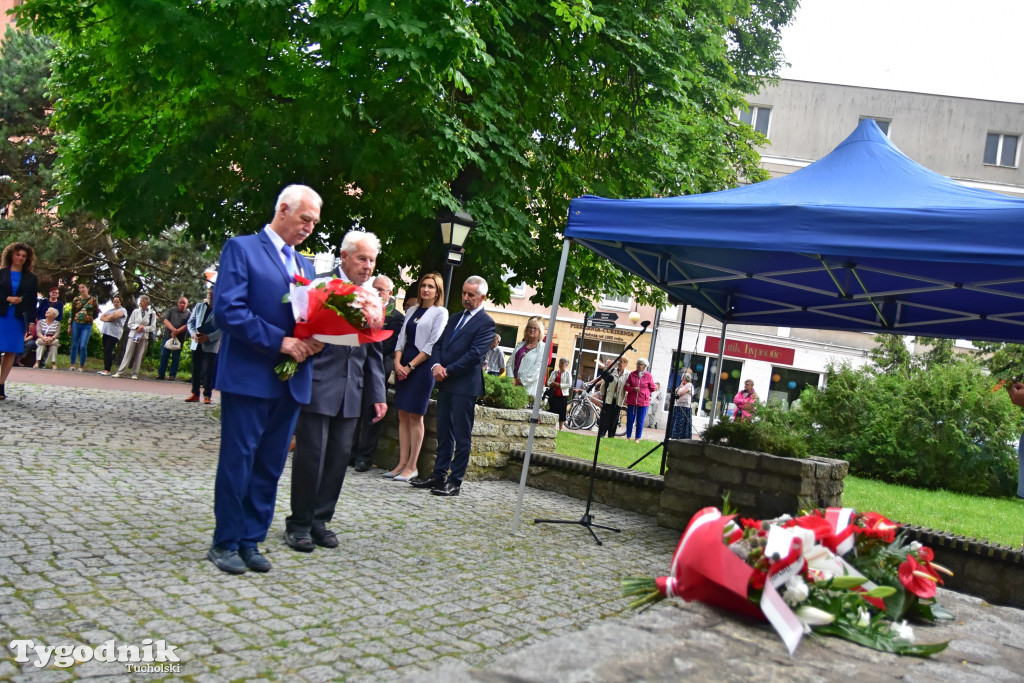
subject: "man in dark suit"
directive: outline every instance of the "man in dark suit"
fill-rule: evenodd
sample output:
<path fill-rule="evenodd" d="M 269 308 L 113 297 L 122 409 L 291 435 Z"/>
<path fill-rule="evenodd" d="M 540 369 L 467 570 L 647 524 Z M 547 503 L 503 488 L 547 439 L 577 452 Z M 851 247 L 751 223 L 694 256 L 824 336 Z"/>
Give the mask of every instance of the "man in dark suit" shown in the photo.
<path fill-rule="evenodd" d="M 293 550 L 310 553 L 317 546 L 335 548 L 339 544 L 336 534 L 327 527 L 333 516 L 353 449 L 356 429 L 364 399 L 373 407 L 375 424 L 386 414 L 383 358 L 379 343 L 351 346 L 327 345 L 313 360 L 313 389 L 311 402 L 302 408 L 295 433 L 296 443 L 292 466 L 291 497 L 291 515 L 286 518 L 285 541 Z M 343 240 L 340 251 L 341 263 L 335 276 L 362 287 L 368 286 L 381 242 L 371 233 L 350 230 Z"/>
<path fill-rule="evenodd" d="M 256 545 L 264 541 L 272 519 L 279 477 L 286 461 L 289 444 L 301 404 L 309 403 L 312 383 L 312 364 L 303 362 L 323 347 L 320 342 L 292 337 L 295 321 L 290 303 L 281 302 L 296 274 L 311 278 L 315 275 L 312 265 L 293 249 L 312 233 L 320 217 L 321 198 L 308 186 L 293 185 L 286 187 L 277 199 L 273 221 L 258 234 L 231 238 L 222 250 L 214 299 L 214 317 L 223 334 L 215 387 L 222 392 L 222 431 L 216 479 L 214 509 L 216 524 L 208 559 L 224 572 L 240 574 L 248 570 L 267 572 L 271 567 Z M 287 355 L 299 363 L 294 376 L 283 382 L 273 369 Z"/>
<path fill-rule="evenodd" d="M 369 393 L 364 391 L 363 406 L 357 426 L 352 461 L 357 472 L 365 472 L 371 469 L 378 444 L 381 430 L 381 422 L 377 419 L 373 403 L 368 399 Z M 383 328 L 392 331 L 392 336 L 382 342 L 375 343 L 380 347 L 384 360 L 384 371 L 385 383 L 394 369 L 394 353 L 400 331 L 405 319 L 404 313 L 399 311 L 396 304 L 392 312 L 386 315 Z M 387 276 L 379 275 L 373 281 L 373 287 L 380 296 L 386 308 L 393 294 L 393 283 Z"/>
<path fill-rule="evenodd" d="M 439 391 L 437 403 L 437 452 L 433 473 L 428 479 L 415 479 L 410 482 L 416 488 L 431 489 L 432 494 L 440 496 L 457 496 L 468 465 L 475 412 L 475 399 L 484 394 L 483 359 L 490 347 L 495 333 L 495 323 L 484 309 L 488 289 L 486 281 L 478 276 L 470 276 L 463 285 L 462 293 L 463 313 L 450 318 L 443 333 L 433 349 L 430 360 L 433 375 Z"/>

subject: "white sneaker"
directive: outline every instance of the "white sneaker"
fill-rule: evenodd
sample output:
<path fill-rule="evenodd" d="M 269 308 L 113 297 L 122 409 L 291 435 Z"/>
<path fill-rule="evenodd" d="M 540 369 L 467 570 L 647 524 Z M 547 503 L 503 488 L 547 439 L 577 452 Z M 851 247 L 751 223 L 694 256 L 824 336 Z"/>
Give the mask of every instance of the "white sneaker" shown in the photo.
<path fill-rule="evenodd" d="M 133 380 L 138 380 L 138 375 L 132 375 L 131 378 Z"/>
<path fill-rule="evenodd" d="M 119 372 L 115 372 L 111 377 L 116 378 L 121 378 L 121 374 Z"/>
<path fill-rule="evenodd" d="M 97 374 L 103 376 L 110 376 L 110 373 L 106 371 L 98 371 Z"/>

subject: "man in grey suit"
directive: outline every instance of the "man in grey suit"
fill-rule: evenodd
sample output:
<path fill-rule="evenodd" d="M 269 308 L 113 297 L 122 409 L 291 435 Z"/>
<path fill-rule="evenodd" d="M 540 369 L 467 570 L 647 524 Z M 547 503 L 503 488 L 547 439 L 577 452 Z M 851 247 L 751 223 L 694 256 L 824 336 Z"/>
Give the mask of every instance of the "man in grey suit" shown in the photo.
<path fill-rule="evenodd" d="M 295 431 L 296 443 L 292 466 L 291 503 L 292 514 L 286 518 L 285 542 L 300 553 L 313 551 L 316 545 L 329 548 L 338 547 L 337 535 L 327 527 L 333 516 L 353 449 L 355 432 L 365 395 L 376 414 L 374 421 L 379 422 L 386 412 L 383 360 L 379 344 L 363 344 L 356 346 L 327 346 L 313 359 L 313 385 L 311 402 L 302 408 Z M 381 242 L 371 233 L 350 230 L 343 240 L 340 251 L 342 263 L 334 275 L 351 283 L 368 288 Z"/>

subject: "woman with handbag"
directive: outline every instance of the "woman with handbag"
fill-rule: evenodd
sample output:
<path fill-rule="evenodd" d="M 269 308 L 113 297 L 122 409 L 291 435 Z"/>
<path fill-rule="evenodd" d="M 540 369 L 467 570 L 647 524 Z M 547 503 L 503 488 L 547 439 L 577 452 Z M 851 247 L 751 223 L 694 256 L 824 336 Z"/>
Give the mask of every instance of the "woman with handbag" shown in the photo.
<path fill-rule="evenodd" d="M 150 306 L 150 298 L 146 295 L 142 295 L 139 299 L 139 308 L 133 311 L 127 323 L 129 334 L 121 364 L 112 377 L 119 378 L 131 363 L 132 367 L 132 379 L 137 381 L 139 370 L 147 349 L 151 334 L 156 330 L 156 313 Z"/>
<path fill-rule="evenodd" d="M 513 378 L 513 385 L 525 387 L 532 405 L 535 397 L 538 385 L 544 378 L 544 364 L 543 357 L 544 347 L 542 343 L 545 333 L 545 327 L 542 317 L 534 316 L 528 319 L 525 327 L 523 340 L 517 345 L 509 356 L 506 366 L 506 376 Z"/>
<path fill-rule="evenodd" d="M 127 319 L 127 312 L 122 306 L 120 297 L 114 296 L 112 300 L 113 308 L 100 316 L 103 347 L 104 361 L 104 370 L 97 373 L 104 376 L 109 376 L 113 365 L 116 347 L 122 336 Z"/>
<path fill-rule="evenodd" d="M 32 270 L 35 258 L 33 249 L 27 244 L 16 242 L 7 246 L 0 255 L 0 352 L 3 356 L 0 360 L 0 401 L 6 398 L 5 383 L 17 357 L 24 353 L 24 342 L 27 326 L 35 322 L 36 314 L 37 279 Z"/>

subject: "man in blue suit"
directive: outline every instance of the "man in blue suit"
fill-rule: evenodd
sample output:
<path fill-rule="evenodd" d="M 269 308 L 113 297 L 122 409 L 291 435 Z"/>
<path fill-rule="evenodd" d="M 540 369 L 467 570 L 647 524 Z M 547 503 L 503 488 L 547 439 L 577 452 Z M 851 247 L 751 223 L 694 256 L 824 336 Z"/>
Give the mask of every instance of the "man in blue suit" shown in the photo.
<path fill-rule="evenodd" d="M 458 496 L 468 464 L 476 398 L 484 394 L 483 360 L 491 345 L 495 332 L 495 323 L 484 309 L 488 288 L 486 281 L 478 276 L 472 276 L 465 281 L 462 292 L 463 313 L 450 318 L 441 337 L 434 346 L 430 360 L 433 375 L 439 391 L 437 403 L 437 452 L 433 473 L 428 479 L 415 479 L 410 482 L 416 488 L 431 489 L 432 494 L 440 496 Z"/>
<path fill-rule="evenodd" d="M 291 496 L 291 515 L 287 517 L 284 538 L 289 547 L 300 552 L 312 552 L 316 545 L 335 549 L 339 544 L 336 534 L 326 526 L 333 517 L 353 449 L 356 429 L 364 400 L 373 407 L 375 424 L 386 415 L 385 381 L 382 351 L 379 342 L 352 346 L 327 345 L 313 360 L 313 389 L 311 402 L 301 409 L 296 432 L 296 445 L 292 465 Z M 365 288 L 378 296 L 369 286 L 380 244 L 375 234 L 359 231 L 351 231 L 345 235 L 340 249 L 341 263 L 334 276 Z"/>
<path fill-rule="evenodd" d="M 258 543 L 264 541 L 272 519 L 279 477 L 286 462 L 289 444 L 300 406 L 310 401 L 312 380 L 311 364 L 303 362 L 324 347 L 315 340 L 301 340 L 292 336 L 295 321 L 290 304 L 281 302 L 296 274 L 311 278 L 315 275 L 312 265 L 293 249 L 311 234 L 320 218 L 321 198 L 309 186 L 293 185 L 286 187 L 277 199 L 273 220 L 258 234 L 231 238 L 222 250 L 214 299 L 214 317 L 223 334 L 215 385 L 222 395 L 222 431 L 216 479 L 214 509 L 216 524 L 208 559 L 223 571 L 239 575 L 247 570 L 269 572 L 270 564 L 258 549 Z M 273 370 L 286 355 L 298 362 L 298 369 L 289 381 L 282 381 Z"/>

